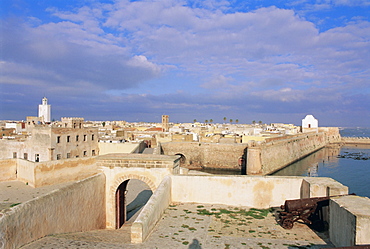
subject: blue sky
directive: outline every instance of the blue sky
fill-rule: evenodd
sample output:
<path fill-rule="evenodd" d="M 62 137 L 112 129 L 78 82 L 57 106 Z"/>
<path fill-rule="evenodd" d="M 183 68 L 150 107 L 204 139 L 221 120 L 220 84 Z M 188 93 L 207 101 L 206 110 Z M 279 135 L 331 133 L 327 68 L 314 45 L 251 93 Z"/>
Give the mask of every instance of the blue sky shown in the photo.
<path fill-rule="evenodd" d="M 64 116 L 83 117 L 87 120 L 115 120 L 160 122 L 162 114 L 170 115 L 171 122 L 186 122 L 210 120 L 223 123 L 223 116 L 246 124 L 253 121 L 293 123 L 299 125 L 306 114 L 312 114 L 318 119 L 321 126 L 370 126 L 370 0 L 336 0 L 216 1 L 210 0 L 178 1 L 172 0 L 154 1 L 36 0 L 31 2 L 24 0 L 1 0 L 0 5 L 0 119 L 22 120 L 27 116 L 36 116 L 38 105 L 45 94 L 52 106 L 52 118 L 57 120 Z"/>

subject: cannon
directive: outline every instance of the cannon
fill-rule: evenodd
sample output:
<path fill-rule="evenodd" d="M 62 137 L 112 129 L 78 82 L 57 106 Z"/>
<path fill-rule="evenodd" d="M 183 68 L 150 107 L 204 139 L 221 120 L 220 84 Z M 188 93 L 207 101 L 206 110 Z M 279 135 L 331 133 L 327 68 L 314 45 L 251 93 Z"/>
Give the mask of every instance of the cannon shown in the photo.
<path fill-rule="evenodd" d="M 280 208 L 284 211 L 280 211 L 279 218 L 281 224 L 283 228 L 288 229 L 292 229 L 296 221 L 300 220 L 307 224 L 312 225 L 310 224 L 322 222 L 322 207 L 329 205 L 329 199 L 332 197 L 328 196 L 326 197 L 319 197 L 300 199 L 290 200 L 286 200 L 284 204 Z"/>

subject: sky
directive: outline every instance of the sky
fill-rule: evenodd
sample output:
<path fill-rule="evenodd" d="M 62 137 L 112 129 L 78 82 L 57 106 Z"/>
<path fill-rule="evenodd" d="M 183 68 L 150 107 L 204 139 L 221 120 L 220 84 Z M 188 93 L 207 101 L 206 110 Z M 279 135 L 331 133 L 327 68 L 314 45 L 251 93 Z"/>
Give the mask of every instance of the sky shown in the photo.
<path fill-rule="evenodd" d="M 0 120 L 24 120 L 28 116 L 36 116 L 43 97 L 47 97 L 52 110 L 52 119 L 58 120 L 62 117 L 83 117 L 87 120 L 124 120 L 130 122 L 161 122 L 161 115 L 169 115 L 171 122 L 187 122 L 211 120 L 223 124 L 225 118 L 249 124 L 253 121 L 267 123 L 289 123 L 300 125 L 303 118 L 309 113 L 319 120 L 319 126 L 370 127 L 370 0 L 242 0 L 190 0 L 133 1 L 123 0 L 0 0 Z"/>

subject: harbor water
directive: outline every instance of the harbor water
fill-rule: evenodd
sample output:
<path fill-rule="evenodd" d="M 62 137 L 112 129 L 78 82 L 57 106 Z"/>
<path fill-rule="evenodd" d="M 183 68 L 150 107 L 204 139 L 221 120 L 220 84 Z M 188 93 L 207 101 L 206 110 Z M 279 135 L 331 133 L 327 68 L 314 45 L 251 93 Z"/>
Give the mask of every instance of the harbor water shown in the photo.
<path fill-rule="evenodd" d="M 326 147 L 296 162 L 273 174 L 273 175 L 288 176 L 299 176 L 322 177 L 329 177 L 334 179 L 349 187 L 349 192 L 354 193 L 360 196 L 365 196 L 370 198 L 370 146 L 358 145 L 359 146 Z M 340 131 L 342 137 L 370 137 L 370 128 L 342 128 Z"/>

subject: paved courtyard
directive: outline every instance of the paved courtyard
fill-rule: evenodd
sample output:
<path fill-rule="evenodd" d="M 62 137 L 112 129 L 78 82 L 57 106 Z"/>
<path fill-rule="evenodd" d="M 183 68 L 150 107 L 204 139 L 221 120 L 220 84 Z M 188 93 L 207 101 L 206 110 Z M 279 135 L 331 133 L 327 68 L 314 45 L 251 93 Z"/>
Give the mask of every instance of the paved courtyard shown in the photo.
<path fill-rule="evenodd" d="M 274 210 L 264 210 L 230 207 L 222 205 L 190 204 L 173 204 L 168 208 L 150 236 L 143 244 L 131 244 L 129 236 L 130 224 L 127 224 L 122 228 L 118 230 L 102 230 L 78 233 L 59 234 L 46 237 L 23 247 L 27 249 L 34 248 L 128 248 L 239 248 L 319 248 L 332 247 L 324 233 L 316 233 L 304 224 L 295 223 L 293 229 L 287 231 L 277 224 Z"/>

